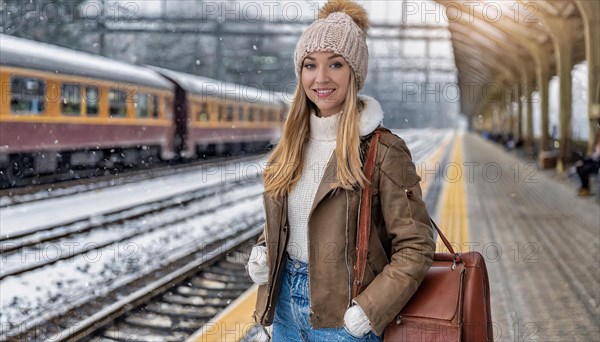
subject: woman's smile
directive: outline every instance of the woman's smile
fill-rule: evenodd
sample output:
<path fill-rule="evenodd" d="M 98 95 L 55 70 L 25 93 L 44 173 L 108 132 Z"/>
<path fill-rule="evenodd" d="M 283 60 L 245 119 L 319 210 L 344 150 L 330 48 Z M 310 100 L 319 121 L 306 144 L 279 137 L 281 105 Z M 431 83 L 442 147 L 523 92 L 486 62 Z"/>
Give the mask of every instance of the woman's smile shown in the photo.
<path fill-rule="evenodd" d="M 335 92 L 336 89 L 328 88 L 321 88 L 317 89 L 314 89 L 315 93 L 317 94 L 318 98 L 325 98 L 331 95 Z"/>

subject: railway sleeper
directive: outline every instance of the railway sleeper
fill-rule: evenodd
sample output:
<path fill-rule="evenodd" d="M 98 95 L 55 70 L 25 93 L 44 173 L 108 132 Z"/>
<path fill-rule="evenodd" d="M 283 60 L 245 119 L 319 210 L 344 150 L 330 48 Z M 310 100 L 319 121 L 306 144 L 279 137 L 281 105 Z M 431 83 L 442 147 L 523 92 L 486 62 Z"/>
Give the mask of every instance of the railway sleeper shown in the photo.
<path fill-rule="evenodd" d="M 171 331 L 167 329 L 149 328 L 144 328 L 121 323 L 108 329 L 103 333 L 104 337 L 117 341 L 132 342 L 141 342 L 162 341 L 166 342 L 177 341 L 184 341 L 189 335 L 183 332 Z"/>
<path fill-rule="evenodd" d="M 138 313 L 131 314 L 126 317 L 123 322 L 133 326 L 154 329 L 167 329 L 173 331 L 182 331 L 190 334 L 201 328 L 206 322 L 205 320 L 191 319 L 182 319 L 153 313 L 143 312 L 136 312 Z"/>

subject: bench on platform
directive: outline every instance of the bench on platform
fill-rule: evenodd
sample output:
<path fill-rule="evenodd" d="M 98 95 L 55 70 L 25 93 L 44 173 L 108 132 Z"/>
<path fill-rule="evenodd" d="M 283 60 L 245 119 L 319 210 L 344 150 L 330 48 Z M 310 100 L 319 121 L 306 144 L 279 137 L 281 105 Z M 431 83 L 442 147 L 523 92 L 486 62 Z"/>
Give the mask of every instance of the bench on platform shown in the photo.
<path fill-rule="evenodd" d="M 558 156 L 558 152 L 556 151 L 541 151 L 539 154 L 538 163 L 539 161 L 539 167 L 542 169 L 548 169 L 556 167 Z"/>

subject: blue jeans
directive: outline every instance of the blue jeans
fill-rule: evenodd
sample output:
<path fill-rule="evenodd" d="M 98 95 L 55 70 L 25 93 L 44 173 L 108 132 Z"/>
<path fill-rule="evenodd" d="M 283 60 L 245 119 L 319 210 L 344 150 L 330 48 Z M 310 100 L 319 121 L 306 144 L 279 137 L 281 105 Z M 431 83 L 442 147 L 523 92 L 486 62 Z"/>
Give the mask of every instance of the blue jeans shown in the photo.
<path fill-rule="evenodd" d="M 313 329 L 310 324 L 309 317 L 310 305 L 308 283 L 308 265 L 301 261 L 288 256 L 283 276 L 280 294 L 277 302 L 272 329 L 272 342 L 287 341 L 382 341 L 382 338 L 378 336 L 372 331 L 362 337 L 354 337 L 347 331 L 345 327 Z"/>

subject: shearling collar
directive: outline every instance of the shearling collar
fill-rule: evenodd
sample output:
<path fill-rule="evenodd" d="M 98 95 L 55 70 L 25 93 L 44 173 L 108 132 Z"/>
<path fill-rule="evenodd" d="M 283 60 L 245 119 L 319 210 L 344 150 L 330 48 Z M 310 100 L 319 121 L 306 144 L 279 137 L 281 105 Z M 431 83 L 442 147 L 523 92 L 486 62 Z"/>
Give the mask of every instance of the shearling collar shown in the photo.
<path fill-rule="evenodd" d="M 382 124 L 383 116 L 383 111 L 378 101 L 372 97 L 365 95 L 359 95 L 359 99 L 363 101 L 365 105 L 360 114 L 359 131 L 361 137 L 371 134 L 378 126 Z M 317 117 L 313 109 L 311 109 L 310 117 L 311 137 L 317 140 L 330 141 L 336 139 L 337 130 L 337 126 L 339 122 L 339 116 L 341 112 L 327 117 Z"/>
<path fill-rule="evenodd" d="M 360 129 L 360 136 L 365 136 L 371 133 L 382 123 L 383 119 L 383 111 L 378 101 L 372 97 L 365 95 L 359 95 L 359 97 L 365 104 L 365 106 L 361 112 L 361 116 L 359 125 Z"/>

